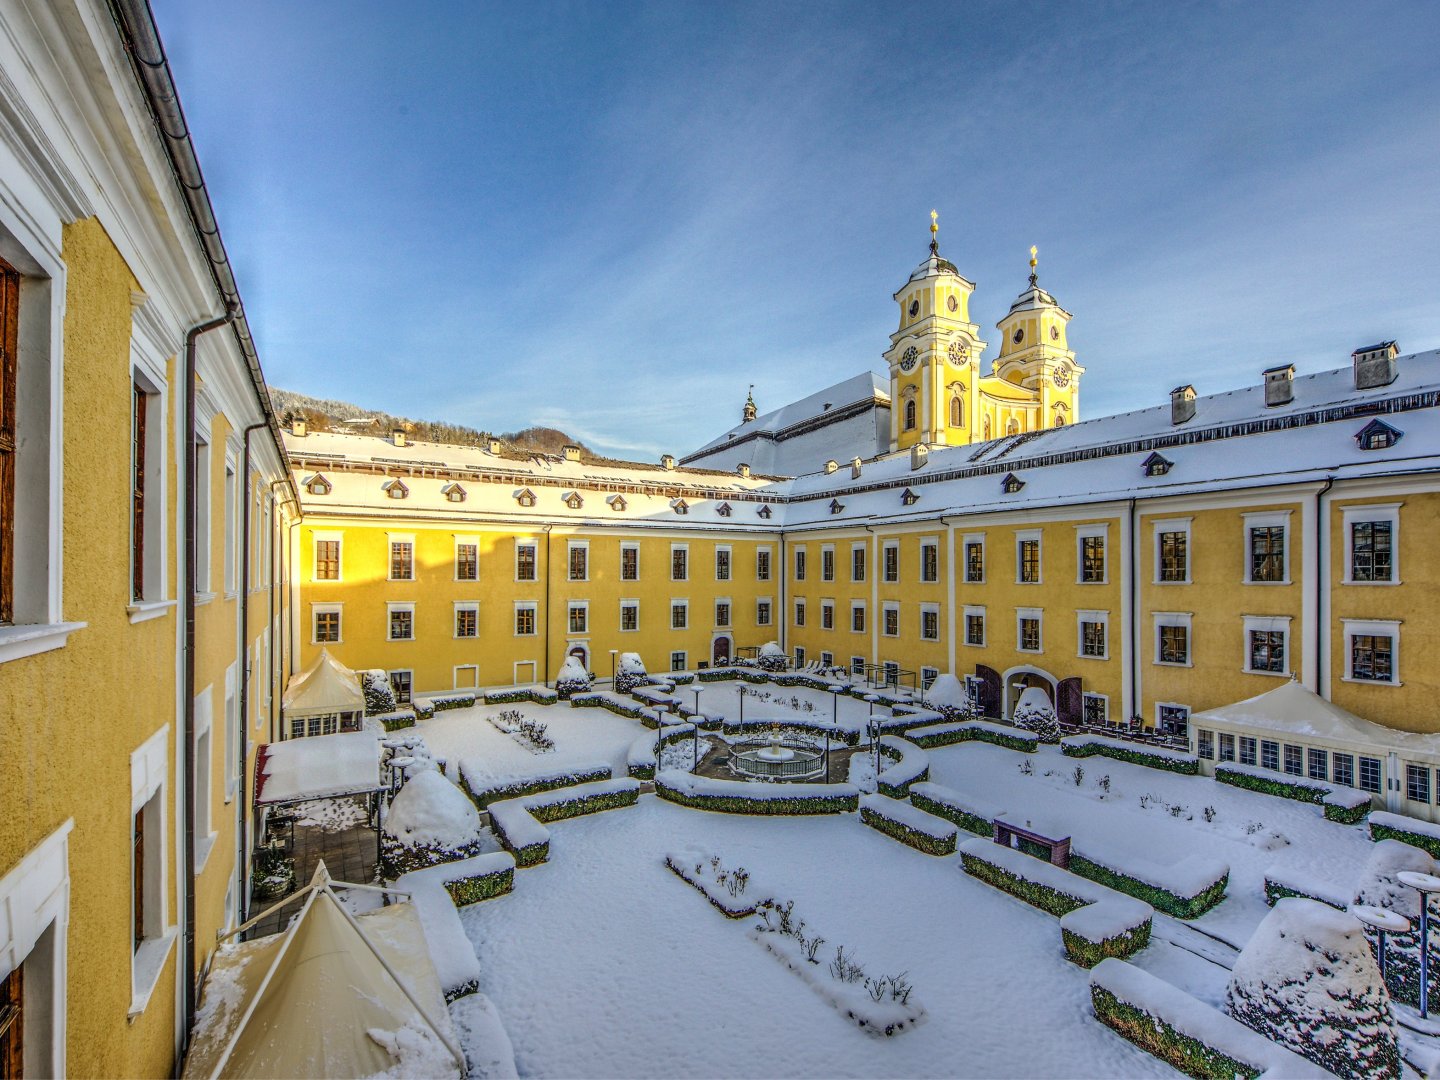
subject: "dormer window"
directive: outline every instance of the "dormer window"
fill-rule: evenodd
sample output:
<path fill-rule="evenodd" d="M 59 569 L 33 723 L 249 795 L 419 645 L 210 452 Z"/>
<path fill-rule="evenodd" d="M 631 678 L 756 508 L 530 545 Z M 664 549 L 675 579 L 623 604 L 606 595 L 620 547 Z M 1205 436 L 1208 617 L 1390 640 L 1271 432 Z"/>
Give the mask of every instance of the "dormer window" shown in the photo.
<path fill-rule="evenodd" d="M 679 515 L 683 515 L 688 514 L 689 506 L 685 499 L 678 498 L 671 501 L 671 506 L 674 512 Z"/>
<path fill-rule="evenodd" d="M 732 508 L 728 502 L 722 502 L 716 509 L 717 514 L 727 518 L 731 516 Z"/>
<path fill-rule="evenodd" d="M 451 483 L 442 488 L 442 492 L 450 503 L 461 503 L 465 501 L 467 494 L 464 488 L 459 483 Z"/>
<path fill-rule="evenodd" d="M 771 507 L 767 505 L 762 505 L 757 512 L 758 516 L 764 519 L 769 519 L 772 515 Z"/>
<path fill-rule="evenodd" d="M 1174 463 L 1157 452 L 1152 452 L 1142 463 L 1144 475 L 1148 477 L 1162 476 L 1167 475 Z"/>
<path fill-rule="evenodd" d="M 845 506 L 837 499 L 833 499 L 829 505 L 829 510 L 832 515 L 841 513 Z"/>
<path fill-rule="evenodd" d="M 623 496 L 618 494 L 610 497 L 607 501 L 613 511 L 620 512 L 626 510 L 627 503 Z"/>
<path fill-rule="evenodd" d="M 1355 437 L 1361 450 L 1373 450 L 1389 448 L 1399 441 L 1403 433 L 1384 422 L 1378 419 L 1370 421 Z"/>
<path fill-rule="evenodd" d="M 583 507 L 583 497 L 577 492 L 572 491 L 564 494 L 563 500 L 568 508 L 572 510 L 577 510 Z"/>
<path fill-rule="evenodd" d="M 317 473 L 304 480 L 304 486 L 309 494 L 313 496 L 325 496 L 330 494 L 333 489 L 331 483 L 321 474 Z"/>
<path fill-rule="evenodd" d="M 398 479 L 392 479 L 381 486 L 390 499 L 404 499 L 408 497 L 409 492 L 408 488 L 403 482 Z"/>
<path fill-rule="evenodd" d="M 1002 491 L 1007 494 L 1013 494 L 1018 492 L 1025 486 L 1025 482 L 1012 473 L 1006 475 L 1002 482 Z"/>
<path fill-rule="evenodd" d="M 913 505 L 919 501 L 919 497 L 911 488 L 906 488 L 901 497 L 902 505 L 907 506 Z"/>
<path fill-rule="evenodd" d="M 515 497 L 519 506 L 526 508 L 533 508 L 536 504 L 536 495 L 530 490 L 526 488 L 516 492 Z"/>

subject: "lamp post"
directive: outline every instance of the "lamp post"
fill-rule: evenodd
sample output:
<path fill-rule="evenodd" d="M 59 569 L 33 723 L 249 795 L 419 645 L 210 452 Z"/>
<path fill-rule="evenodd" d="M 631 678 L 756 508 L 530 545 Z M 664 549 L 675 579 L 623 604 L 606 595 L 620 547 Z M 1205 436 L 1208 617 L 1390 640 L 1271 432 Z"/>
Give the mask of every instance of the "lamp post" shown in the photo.
<path fill-rule="evenodd" d="M 615 649 L 609 649 L 612 662 L 612 691 L 614 691 L 617 678 L 617 655 L 619 650 Z"/>
<path fill-rule="evenodd" d="M 743 683 L 738 687 L 739 697 L 739 723 L 742 733 L 744 725 L 744 702 L 747 691 L 746 687 Z"/>
<path fill-rule="evenodd" d="M 831 730 L 838 730 L 838 692 L 832 688 L 832 729 L 826 730 L 825 753 L 825 775 L 827 784 L 831 783 L 830 750 Z"/>
<path fill-rule="evenodd" d="M 655 708 L 657 728 L 657 737 L 655 754 L 656 758 L 655 771 L 657 777 L 661 767 L 661 756 L 663 745 L 663 723 L 662 719 L 663 713 L 663 707 L 657 705 Z"/>
<path fill-rule="evenodd" d="M 875 704 L 877 699 L 874 694 L 868 694 L 864 696 L 869 706 L 869 717 L 867 726 L 870 737 L 870 750 L 874 760 L 876 774 L 878 778 L 879 766 L 879 736 L 880 726 L 874 715 Z"/>
<path fill-rule="evenodd" d="M 1440 891 L 1440 878 L 1434 875 L 1412 871 L 1401 871 L 1396 874 L 1396 878 L 1400 883 L 1421 893 L 1420 918 L 1421 970 L 1420 987 L 1420 1015 L 1422 1019 L 1428 1018 L 1429 936 L 1428 906 L 1431 894 Z"/>
<path fill-rule="evenodd" d="M 693 729 L 692 738 L 693 753 L 692 758 L 692 773 L 698 768 L 698 750 L 700 738 L 700 724 L 699 697 L 702 688 L 691 688 L 695 698 L 695 707 L 692 722 Z"/>
<path fill-rule="evenodd" d="M 1386 975 L 1386 933 L 1407 933 L 1412 929 L 1409 919 L 1396 912 L 1370 905 L 1357 905 L 1350 908 L 1351 913 L 1365 925 L 1376 931 L 1378 939 L 1378 959 L 1380 975 L 1383 983 Z"/>

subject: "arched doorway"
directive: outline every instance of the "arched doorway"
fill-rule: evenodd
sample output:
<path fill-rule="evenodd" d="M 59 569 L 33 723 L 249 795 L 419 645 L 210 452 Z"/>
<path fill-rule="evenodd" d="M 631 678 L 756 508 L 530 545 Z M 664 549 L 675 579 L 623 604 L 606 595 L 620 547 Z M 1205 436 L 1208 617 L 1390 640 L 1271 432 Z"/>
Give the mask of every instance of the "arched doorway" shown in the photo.
<path fill-rule="evenodd" d="M 568 652 L 569 656 L 577 657 L 584 668 L 589 671 L 590 667 L 587 648 L 583 645 L 577 645 L 571 647 Z"/>
<path fill-rule="evenodd" d="M 719 667 L 727 666 L 730 662 L 732 647 L 732 643 L 729 635 L 719 635 L 714 640 L 712 646 L 712 666 Z"/>
<path fill-rule="evenodd" d="M 1022 666 L 1007 670 L 1003 677 L 1003 706 L 1005 719 L 1011 717 L 1015 706 L 1024 690 L 1031 687 L 1037 687 L 1043 690 L 1053 705 L 1057 705 L 1057 680 L 1046 671 L 1034 667 Z"/>

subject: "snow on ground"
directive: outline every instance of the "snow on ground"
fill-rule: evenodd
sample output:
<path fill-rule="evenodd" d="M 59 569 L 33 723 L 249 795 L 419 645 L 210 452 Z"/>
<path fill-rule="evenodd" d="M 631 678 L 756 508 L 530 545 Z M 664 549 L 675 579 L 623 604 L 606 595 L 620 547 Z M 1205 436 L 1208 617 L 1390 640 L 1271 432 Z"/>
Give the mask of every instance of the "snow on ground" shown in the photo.
<path fill-rule="evenodd" d="M 482 965 L 481 990 L 493 1000 L 510 1034 L 521 1076 L 1173 1076 L 1168 1068 L 1117 1036 L 1090 1016 L 1087 974 L 1064 958 L 1057 920 L 963 874 L 957 860 L 927 857 L 860 825 L 853 816 L 789 819 L 761 819 L 696 812 L 644 797 L 638 807 L 553 824 L 551 862 L 518 873 L 515 893 L 467 908 L 462 915 Z M 907 972 L 930 1018 L 917 1029 L 886 1040 L 864 1034 L 746 936 L 746 920 L 728 920 L 662 864 L 665 851 L 695 843 L 749 869 L 795 903 L 795 914 L 832 943 L 852 948 L 872 974 Z"/>
<path fill-rule="evenodd" d="M 598 708 L 574 708 L 565 703 L 548 706 L 522 703 L 490 706 L 479 704 L 469 708 L 440 712 L 432 719 L 421 721 L 417 728 L 434 756 L 447 762 L 447 773 L 453 777 L 460 761 L 467 758 L 482 762 L 486 772 L 496 775 L 521 775 L 556 772 L 570 766 L 587 765 L 602 761 L 610 764 L 615 776 L 626 776 L 626 751 L 642 729 L 639 722 Z M 544 723 L 556 745 L 553 751 L 537 754 L 494 727 L 487 719 L 509 709 Z"/>

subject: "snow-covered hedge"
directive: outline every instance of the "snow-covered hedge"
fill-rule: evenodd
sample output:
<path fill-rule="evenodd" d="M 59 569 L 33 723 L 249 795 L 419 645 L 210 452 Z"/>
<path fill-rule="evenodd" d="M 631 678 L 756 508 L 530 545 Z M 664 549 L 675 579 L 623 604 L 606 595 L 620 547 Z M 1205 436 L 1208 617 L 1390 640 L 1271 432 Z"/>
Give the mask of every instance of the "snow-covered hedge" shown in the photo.
<path fill-rule="evenodd" d="M 544 705 L 554 704 L 558 699 L 558 693 L 554 690 L 541 685 L 532 685 L 501 688 L 485 692 L 483 700 L 488 705 L 528 702 Z"/>
<path fill-rule="evenodd" d="M 642 705 L 631 699 L 609 691 L 590 691 L 573 694 L 569 700 L 571 706 L 577 708 L 596 707 L 603 708 L 618 715 L 647 722 L 647 726 L 654 727 L 656 722 L 653 716 L 648 713 Z"/>
<path fill-rule="evenodd" d="M 589 691 L 594 680 L 578 656 L 569 655 L 565 660 L 555 680 L 555 690 L 560 700 L 570 700 L 574 694 Z"/>
<path fill-rule="evenodd" d="M 818 676 L 802 672 L 782 672 L 772 674 L 770 681 L 777 686 L 786 687 L 803 687 L 825 692 L 830 690 L 831 682 Z"/>
<path fill-rule="evenodd" d="M 483 809 L 491 802 L 515 798 L 546 791 L 611 778 L 612 772 L 608 764 L 585 764 L 547 773 L 518 775 L 489 773 L 477 759 L 467 758 L 459 762 L 463 786 L 477 806 Z"/>
<path fill-rule="evenodd" d="M 443 864 L 411 872 L 399 879 L 412 884 L 438 882 L 448 892 L 456 908 L 502 895 L 513 889 L 515 858 L 508 852 L 492 852 L 474 856 L 460 861 Z M 401 890 L 407 886 L 397 885 Z"/>
<path fill-rule="evenodd" d="M 784 672 L 788 666 L 789 657 L 776 641 L 769 641 L 760 647 L 757 659 L 757 667 L 767 672 Z"/>
<path fill-rule="evenodd" d="M 832 741 L 854 747 L 860 744 L 861 738 L 858 730 L 832 726 L 828 721 L 810 720 L 798 717 L 777 717 L 773 718 L 747 718 L 744 722 L 725 720 L 722 725 L 722 732 L 728 736 L 739 736 L 758 733 L 769 734 L 776 724 L 782 733 L 791 733 L 823 740 L 827 733 Z"/>
<path fill-rule="evenodd" d="M 932 815 L 912 805 L 879 794 L 862 796 L 860 803 L 860 816 L 862 822 L 925 853 L 938 856 L 953 855 L 956 850 L 958 830 L 954 823 Z"/>
<path fill-rule="evenodd" d="M 1144 860 L 1075 852 L 1072 848 L 1069 867 L 1072 872 L 1146 902 L 1155 908 L 1182 919 L 1198 918 L 1223 900 L 1228 883 L 1229 867 L 1223 862 L 1198 855 L 1190 855 L 1173 864 L 1157 865 Z"/>
<path fill-rule="evenodd" d="M 1369 831 L 1371 840 L 1394 839 L 1429 852 L 1433 856 L 1440 858 L 1440 826 L 1414 818 L 1377 810 L 1369 816 Z"/>
<path fill-rule="evenodd" d="M 435 769 L 426 767 L 403 785 L 389 806 L 381 836 L 381 855 L 385 877 L 392 878 L 423 867 L 465 859 L 481 853 L 479 816 L 474 805 L 458 788 Z"/>
<path fill-rule="evenodd" d="M 491 803 L 489 807 L 492 829 L 503 847 L 514 856 L 517 866 L 524 867 L 538 865 L 548 859 L 550 839 L 549 830 L 532 815 L 523 798 L 512 798 Z"/>
<path fill-rule="evenodd" d="M 895 736 L 886 735 L 880 738 L 880 754 L 893 762 L 882 768 L 877 777 L 877 786 L 880 793 L 894 799 L 907 799 L 911 784 L 929 780 L 929 762 L 927 753 L 914 743 Z"/>
<path fill-rule="evenodd" d="M 442 711 L 472 707 L 478 699 L 477 691 L 455 691 L 447 693 L 430 694 L 414 699 L 418 703 L 424 703 L 428 705 L 435 711 Z"/>
<path fill-rule="evenodd" d="M 638 779 L 653 779 L 656 766 L 656 738 L 654 734 L 646 733 L 636 738 L 631 744 L 627 752 L 627 772 L 630 777 Z M 690 738 L 696 730 L 693 724 L 679 724 L 666 727 L 660 741 L 662 746 Z"/>
<path fill-rule="evenodd" d="M 1091 996 L 1096 1017 L 1131 1042 L 1189 1076 L 1211 1080 L 1227 1080 L 1264 1074 L 1289 1080 L 1309 1080 L 1329 1075 L 1312 1063 L 1261 1036 L 1238 1021 L 1155 976 L 1118 958 L 1102 960 L 1090 973 Z"/>
<path fill-rule="evenodd" d="M 993 832 L 993 821 L 1003 810 L 979 802 L 951 788 L 933 783 L 923 782 L 914 784 L 910 789 L 910 797 L 912 804 L 926 812 L 952 822 L 966 831 L 983 836 L 991 836 Z"/>
<path fill-rule="evenodd" d="M 1265 872 L 1263 888 L 1267 904 L 1272 906 L 1283 898 L 1298 897 L 1316 900 L 1341 910 L 1347 909 L 1351 901 L 1349 891 L 1327 880 L 1319 878 L 1302 870 L 1293 869 L 1273 870 Z"/>
<path fill-rule="evenodd" d="M 549 858 L 550 834 L 544 823 L 635 804 L 639 793 L 639 781 L 627 778 L 592 782 L 492 803 L 489 808 L 493 830 L 505 849 L 514 855 L 517 865 L 523 867 L 538 865 Z"/>
<path fill-rule="evenodd" d="M 457 910 L 459 906 L 500 895 L 512 889 L 515 863 L 511 855 L 502 852 L 479 855 L 461 862 L 450 863 L 411 872 L 395 881 L 396 890 L 408 893 L 423 926 L 425 940 L 447 1002 L 477 992 L 480 965 Z"/>
<path fill-rule="evenodd" d="M 1032 686 L 1025 688 L 1011 716 L 1017 726 L 1035 732 L 1043 743 L 1060 743 L 1061 735 L 1057 713 L 1047 693 L 1041 688 Z"/>
<path fill-rule="evenodd" d="M 612 688 L 618 693 L 628 693 L 637 687 L 645 685 L 650 681 L 642 659 L 637 652 L 623 652 L 619 658 Z"/>
<path fill-rule="evenodd" d="M 1070 957 L 1088 967 L 1109 956 L 1128 956 L 1149 944 L 1154 909 L 1148 904 L 1010 848 L 977 837 L 958 846 L 965 872 L 1051 914 L 1063 916 L 1092 904 L 1104 908 L 1061 932 Z"/>
<path fill-rule="evenodd" d="M 642 702 L 652 710 L 656 707 L 662 708 L 669 712 L 676 712 L 681 703 L 680 699 L 672 694 L 669 689 L 652 686 L 644 686 L 633 689 L 630 693 L 632 698 Z"/>
<path fill-rule="evenodd" d="M 1073 757 L 1103 756 L 1150 768 L 1187 775 L 1196 775 L 1199 771 L 1199 761 L 1195 755 L 1160 747 L 1152 747 L 1097 735 L 1079 735 L 1063 738 L 1060 742 L 1062 754 Z"/>
<path fill-rule="evenodd" d="M 759 815 L 801 815 L 852 812 L 858 808 L 859 790 L 850 784 L 753 783 L 696 776 L 680 770 L 663 770 L 655 777 L 656 793 L 660 798 L 692 808 L 722 812 Z"/>
<path fill-rule="evenodd" d="M 1346 824 L 1355 824 L 1364 819 L 1369 810 L 1370 798 L 1365 793 L 1302 776 L 1278 774 L 1264 768 L 1233 763 L 1224 763 L 1216 767 L 1215 778 L 1219 782 L 1274 796 L 1320 805 L 1327 819 Z"/>
<path fill-rule="evenodd" d="M 1400 882 L 1398 875 L 1407 871 L 1434 875 L 1437 869 L 1435 858 L 1422 849 L 1388 837 L 1375 843 L 1358 878 L 1353 894 L 1348 900 L 1352 905 L 1377 907 L 1397 914 L 1408 920 L 1412 928 L 1418 930 L 1422 894 Z M 1420 942 L 1418 933 L 1391 934 L 1387 943 L 1386 985 L 1393 999 L 1418 1007 L 1420 972 Z M 1366 934 L 1378 956 L 1378 936 L 1367 928 Z M 1348 904 L 1333 905 L 1344 909 Z"/>
<path fill-rule="evenodd" d="M 416 709 L 407 707 L 384 713 L 378 713 L 367 717 L 367 720 L 372 720 L 381 724 L 388 733 L 414 727 L 417 719 Z"/>
<path fill-rule="evenodd" d="M 365 700 L 366 716 L 376 716 L 393 712 L 398 708 L 394 690 L 390 683 L 388 673 L 382 669 L 369 669 L 358 672 Z"/>
<path fill-rule="evenodd" d="M 709 902 L 729 918 L 741 918 L 755 914 L 757 906 L 770 900 L 771 894 L 751 879 L 743 867 L 727 868 L 723 866 L 718 856 L 708 856 L 700 848 L 687 848 L 667 853 L 665 863 L 669 869 L 707 898 Z"/>
<path fill-rule="evenodd" d="M 967 741 L 983 741 L 1021 752 L 1035 752 L 1040 739 L 1034 732 L 985 720 L 970 720 L 943 723 L 911 728 L 905 736 L 925 749 Z"/>

